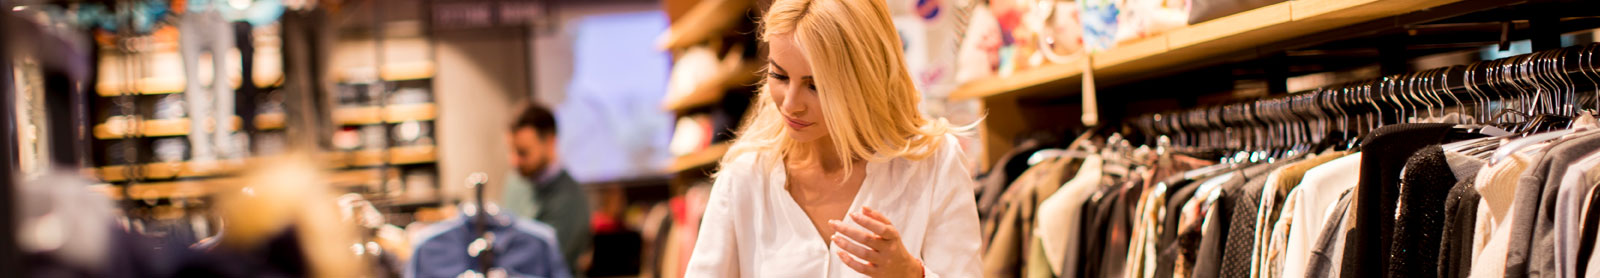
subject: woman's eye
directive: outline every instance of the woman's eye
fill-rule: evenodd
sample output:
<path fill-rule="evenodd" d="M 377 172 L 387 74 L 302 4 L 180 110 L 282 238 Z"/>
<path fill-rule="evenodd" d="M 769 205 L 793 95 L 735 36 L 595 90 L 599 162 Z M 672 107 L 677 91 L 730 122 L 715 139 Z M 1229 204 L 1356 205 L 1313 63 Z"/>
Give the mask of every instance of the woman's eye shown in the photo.
<path fill-rule="evenodd" d="M 780 81 L 787 81 L 789 77 L 775 73 L 768 73 L 769 77 Z"/>

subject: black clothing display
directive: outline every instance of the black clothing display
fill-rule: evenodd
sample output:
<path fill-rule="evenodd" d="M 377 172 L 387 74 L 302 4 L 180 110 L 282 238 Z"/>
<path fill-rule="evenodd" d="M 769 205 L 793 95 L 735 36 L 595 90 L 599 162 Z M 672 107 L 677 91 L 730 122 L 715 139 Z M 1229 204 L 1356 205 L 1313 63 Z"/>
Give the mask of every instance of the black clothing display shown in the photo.
<path fill-rule="evenodd" d="M 1394 253 L 1388 259 L 1388 269 L 1390 277 L 1437 277 L 1437 264 L 1442 230 L 1438 228 L 1445 225 L 1446 211 L 1437 209 L 1444 205 L 1457 181 L 1447 162 L 1442 148 L 1434 144 L 1416 152 L 1406 164 L 1399 189 L 1398 210 L 1394 220 L 1393 240 L 1391 249 Z"/>
<path fill-rule="evenodd" d="M 1388 257 L 1366 254 L 1393 254 L 1390 249 L 1401 172 L 1411 155 L 1426 146 L 1441 143 L 1454 125 L 1450 124 L 1400 124 L 1381 127 L 1367 135 L 1360 150 L 1364 154 L 1361 163 L 1360 181 L 1355 191 L 1356 231 L 1345 243 L 1344 257 L 1341 274 L 1345 277 L 1386 277 Z"/>
<path fill-rule="evenodd" d="M 1476 219 L 1480 197 L 1477 190 L 1473 186 L 1476 176 L 1469 176 L 1453 185 L 1445 200 L 1445 224 L 1441 233 L 1438 260 L 1436 266 L 1438 278 L 1467 278 L 1472 264 L 1473 241 L 1475 234 Z"/>
<path fill-rule="evenodd" d="M 337 94 L 332 77 L 332 57 L 333 45 L 336 39 L 326 11 L 319 10 L 288 10 L 282 15 L 281 20 L 284 66 L 285 123 L 292 146 L 313 147 L 332 150 L 332 134 L 335 129 L 331 113 L 337 106 Z"/>

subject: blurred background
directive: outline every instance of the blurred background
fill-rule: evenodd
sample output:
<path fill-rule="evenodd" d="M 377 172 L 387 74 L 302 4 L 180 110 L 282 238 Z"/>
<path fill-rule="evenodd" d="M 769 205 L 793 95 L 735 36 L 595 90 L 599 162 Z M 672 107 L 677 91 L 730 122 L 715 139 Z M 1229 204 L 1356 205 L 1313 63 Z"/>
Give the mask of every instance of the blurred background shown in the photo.
<path fill-rule="evenodd" d="M 749 106 L 766 61 L 757 20 L 772 0 L 0 0 L 0 79 L 5 95 L 0 154 L 14 163 L 0 174 L 0 235 L 18 240 L 0 240 L 0 273 L 30 277 L 254 277 L 258 276 L 391 277 L 409 276 L 679 277 L 690 253 L 713 171 Z M 1581 1 L 1416 0 L 1192 1 L 1152 0 L 886 0 L 927 114 L 964 125 L 985 118 L 978 136 L 962 139 L 975 174 L 1006 168 L 1005 155 L 1026 139 L 1067 138 L 1094 126 L 1118 128 L 1125 116 L 1298 92 L 1333 84 L 1594 42 L 1595 8 Z M 1315 14 L 1290 14 L 1291 3 L 1317 9 Z"/>

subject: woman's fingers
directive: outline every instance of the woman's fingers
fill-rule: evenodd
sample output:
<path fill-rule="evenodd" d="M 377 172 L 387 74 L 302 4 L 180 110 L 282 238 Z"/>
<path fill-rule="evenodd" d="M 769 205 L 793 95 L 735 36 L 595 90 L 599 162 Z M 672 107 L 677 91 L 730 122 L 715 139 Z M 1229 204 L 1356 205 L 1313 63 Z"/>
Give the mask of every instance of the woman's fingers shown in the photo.
<path fill-rule="evenodd" d="M 869 261 L 873 261 L 877 259 L 879 254 L 876 250 L 848 240 L 843 236 L 835 234 L 832 238 L 833 245 L 855 256 Z"/>
<path fill-rule="evenodd" d="M 872 242 L 881 238 L 880 236 L 861 228 L 845 224 L 841 221 L 837 220 L 829 220 L 829 222 L 837 233 L 859 242 L 866 244 L 872 244 Z"/>
<path fill-rule="evenodd" d="M 863 206 L 863 213 L 867 216 L 877 220 L 887 225 L 893 226 L 891 221 L 884 215 L 880 212 L 867 206 Z"/>
<path fill-rule="evenodd" d="M 869 217 L 867 215 L 860 213 L 853 213 L 849 215 L 855 222 L 868 231 L 887 239 L 888 237 L 883 235 L 888 231 L 892 231 L 893 227 L 886 223 Z"/>
<path fill-rule="evenodd" d="M 887 219 L 887 217 L 878 212 L 865 206 L 862 213 L 854 213 L 850 215 L 857 223 L 862 225 L 863 227 L 876 234 L 881 238 L 890 241 L 899 240 L 897 229 Z"/>
<path fill-rule="evenodd" d="M 841 261 L 856 272 L 864 274 L 875 273 L 876 267 L 868 263 L 864 263 L 852 256 L 842 251 L 839 251 L 835 254 L 840 257 Z"/>

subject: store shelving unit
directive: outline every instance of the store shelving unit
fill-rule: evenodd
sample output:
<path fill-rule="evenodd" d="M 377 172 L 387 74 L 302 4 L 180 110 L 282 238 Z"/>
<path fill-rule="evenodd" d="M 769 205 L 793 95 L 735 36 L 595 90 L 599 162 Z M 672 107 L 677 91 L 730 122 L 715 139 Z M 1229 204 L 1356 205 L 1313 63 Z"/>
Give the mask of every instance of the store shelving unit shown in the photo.
<path fill-rule="evenodd" d="M 658 39 L 658 46 L 663 49 L 672 50 L 715 39 L 732 26 L 744 15 L 754 1 L 746 0 L 703 0 L 698 3 L 686 13 L 681 21 L 674 22 L 667 32 Z"/>
<path fill-rule="evenodd" d="M 136 163 L 101 161 L 83 171 L 105 183 L 94 188 L 118 199 L 163 199 L 203 197 L 227 185 L 236 185 L 253 166 L 280 155 L 275 154 L 206 162 L 187 161 L 149 162 L 153 140 L 166 137 L 180 138 L 190 132 L 190 118 L 152 119 L 139 113 L 148 113 L 149 102 L 183 92 L 184 82 L 181 65 L 173 64 L 178 56 L 175 49 L 165 49 L 139 58 L 154 63 L 154 75 L 125 80 L 118 79 L 121 68 L 100 68 L 102 78 L 96 89 L 103 107 L 111 107 L 110 114 L 93 123 L 92 134 L 98 140 L 96 144 L 107 151 L 125 151 L 130 146 L 137 151 L 131 159 Z M 413 35 L 400 39 L 397 49 L 339 48 L 336 52 L 358 51 L 338 57 L 366 57 L 374 53 L 384 53 L 387 59 L 361 60 L 343 66 L 361 68 L 364 62 L 366 69 L 339 68 L 329 77 L 340 82 L 341 89 L 331 93 L 341 93 L 346 86 L 361 86 L 357 103 L 339 106 L 332 112 L 333 124 L 344 128 L 381 126 L 386 143 L 381 146 L 325 151 L 314 158 L 326 172 L 328 184 L 345 190 L 367 192 L 388 192 L 383 185 L 402 184 L 388 182 L 404 180 L 406 170 L 425 169 L 437 172 L 437 151 L 429 125 L 422 128 L 429 141 L 399 144 L 393 129 L 402 124 L 432 124 L 438 117 L 438 107 L 430 94 L 425 103 L 395 103 L 386 99 L 398 89 L 418 87 L 432 91 L 432 80 L 437 67 L 428 52 L 432 44 L 428 39 Z M 246 119 L 256 126 L 249 134 L 253 145 L 264 136 L 285 136 L 289 115 L 275 112 L 258 114 L 249 118 L 234 117 L 231 127 L 240 128 Z M 284 78 L 280 71 L 263 74 L 258 61 L 257 74 L 249 79 L 265 91 L 276 91 Z M 123 58 L 108 53 L 106 64 L 111 65 Z M 231 83 L 236 90 L 244 79 L 231 75 Z M 367 88 L 382 91 L 372 97 L 365 97 Z M 242 100 L 241 105 L 257 105 L 254 101 Z M 282 59 L 278 57 L 260 57 L 259 45 L 257 59 Z M 116 141 L 129 144 L 113 145 Z"/>
<path fill-rule="evenodd" d="M 1339 59 L 1335 54 L 1291 56 L 1290 52 L 1319 53 L 1316 48 L 1330 48 L 1334 51 L 1365 47 L 1359 51 L 1382 52 L 1401 61 L 1383 61 L 1405 67 L 1406 51 L 1433 52 L 1437 49 L 1461 49 L 1495 44 L 1494 38 L 1484 39 L 1498 32 L 1498 38 L 1516 40 L 1540 32 L 1564 32 L 1586 23 L 1581 20 L 1561 20 L 1588 16 L 1578 12 L 1563 12 L 1561 5 L 1591 7 L 1575 1 L 1451 0 L 1297 0 L 1282 2 L 1175 29 L 1149 37 L 1122 43 L 1109 50 L 1070 55 L 1063 62 L 1017 71 L 1009 76 L 980 79 L 960 85 L 950 95 L 950 100 L 982 100 L 986 117 L 980 128 L 985 168 L 1015 147 L 1016 137 L 1033 130 L 1062 127 L 1059 110 L 1044 107 L 1074 102 L 1065 98 L 1080 95 L 1087 75 L 1100 91 L 1125 87 L 1160 88 L 1145 83 L 1199 70 L 1214 70 L 1241 64 L 1279 63 L 1290 60 Z M 1104 105 L 1108 96 L 1130 101 L 1161 97 L 1109 95 L 1102 93 L 1098 105 Z M 1532 27 L 1527 19 L 1533 17 L 1553 18 L 1553 23 Z M 1265 68 L 1266 74 L 1287 74 L 1289 68 Z M 1505 22 L 1513 31 L 1481 27 Z M 1282 78 L 1268 83 L 1284 83 Z M 1109 120 L 1102 114 L 1101 123 Z M 1384 42 L 1397 37 L 1400 41 Z"/>
<path fill-rule="evenodd" d="M 333 112 L 334 121 L 342 125 L 359 125 L 376 124 L 381 122 L 392 123 L 398 123 L 408 121 L 433 121 L 437 116 L 437 105 L 432 103 L 412 104 L 392 105 L 381 108 L 374 106 L 340 108 Z M 281 113 L 267 113 L 258 115 L 254 119 L 255 123 L 259 129 L 269 130 L 282 129 L 284 125 L 285 115 Z"/>
<path fill-rule="evenodd" d="M 185 198 L 195 198 L 207 196 L 222 188 L 238 185 L 245 180 L 239 177 L 221 177 L 215 178 L 143 183 L 123 186 L 108 184 L 93 185 L 89 188 L 93 191 L 99 192 L 115 200 L 143 200 Z M 358 169 L 333 172 L 328 174 L 325 178 L 331 186 L 349 188 L 368 187 L 372 185 L 371 181 L 383 178 L 382 172 L 375 169 Z M 399 171 L 389 171 L 388 177 L 392 178 L 398 176 Z"/>
<path fill-rule="evenodd" d="M 713 145 L 702 150 L 675 158 L 668 170 L 673 173 L 696 169 L 712 165 L 719 161 L 729 149 L 731 145 L 727 143 Z"/>
<path fill-rule="evenodd" d="M 1283 2 L 1176 29 L 1163 34 L 1123 44 L 1111 50 L 1091 54 L 1095 79 L 1129 79 L 1155 70 L 1215 60 L 1221 55 L 1247 50 L 1268 44 L 1349 26 L 1371 20 L 1436 7 L 1461 0 L 1296 0 Z M 991 98 L 1041 92 L 1045 89 L 1057 91 L 1076 91 L 1081 83 L 1084 69 L 1091 59 L 1085 59 L 1083 54 L 1071 56 L 1068 63 L 1048 65 L 1007 76 L 973 81 L 961 86 L 949 95 L 953 99 Z"/>
<path fill-rule="evenodd" d="M 159 137 L 184 136 L 190 134 L 191 123 L 189 118 L 166 119 L 144 119 L 136 117 L 114 117 L 94 126 L 93 131 L 95 138 L 107 140 L 128 137 Z M 237 131 L 236 127 L 240 126 L 241 120 L 238 116 L 234 116 L 230 128 Z M 208 119 L 206 126 L 216 128 Z"/>
<path fill-rule="evenodd" d="M 690 109 L 711 105 L 721 101 L 728 89 L 749 85 L 757 81 L 760 77 L 757 73 L 766 65 L 758 62 L 745 62 L 723 69 L 711 78 L 704 80 L 689 94 L 665 100 L 663 105 L 663 109 L 680 113 Z"/>
<path fill-rule="evenodd" d="M 334 118 L 337 123 L 344 125 L 363 125 L 383 123 L 396 123 L 408 121 L 429 121 L 434 120 L 437 114 L 437 106 L 432 103 L 424 103 L 420 104 L 399 104 L 382 107 L 373 106 L 340 108 L 334 111 Z"/>
<path fill-rule="evenodd" d="M 682 53 L 691 47 L 704 47 L 715 51 L 720 59 L 710 73 L 693 83 L 691 90 L 670 94 L 663 99 L 661 106 L 663 110 L 672 112 L 679 118 L 698 117 L 699 123 L 711 125 L 715 130 L 725 125 L 737 125 L 720 122 L 728 120 L 737 121 L 744 109 L 740 102 L 747 102 L 754 90 L 753 86 L 760 80 L 760 72 L 766 66 L 762 59 L 748 58 L 757 49 L 750 31 L 742 29 L 752 26 L 747 21 L 765 5 L 765 1 L 719 0 L 704 0 L 696 2 L 680 16 L 675 17 L 670 27 L 658 40 L 660 48 L 678 53 Z M 680 174 L 680 178 L 696 176 L 702 173 L 691 170 L 706 168 L 716 164 L 727 150 L 728 142 L 718 142 L 718 131 L 713 130 L 713 134 L 707 134 L 701 143 L 704 148 L 677 156 L 669 162 L 666 172 Z"/>

